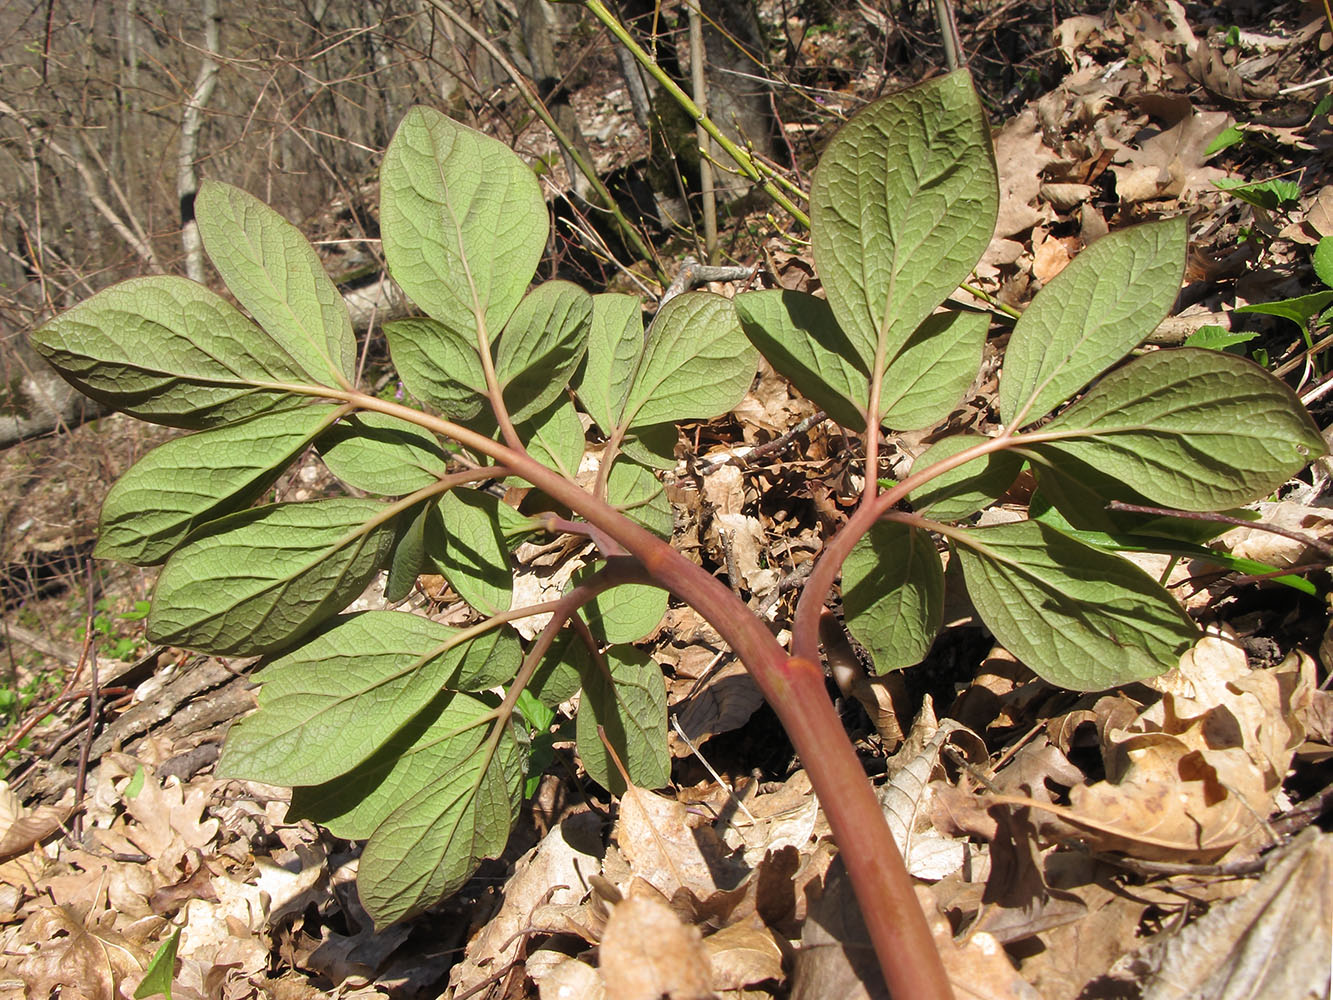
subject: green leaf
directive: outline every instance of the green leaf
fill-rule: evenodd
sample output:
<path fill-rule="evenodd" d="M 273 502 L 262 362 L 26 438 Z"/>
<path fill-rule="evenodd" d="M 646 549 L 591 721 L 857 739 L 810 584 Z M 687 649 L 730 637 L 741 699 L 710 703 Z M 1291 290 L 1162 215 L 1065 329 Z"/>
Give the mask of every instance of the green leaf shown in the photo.
<path fill-rule="evenodd" d="M 1040 504 L 1050 503 L 1060 511 L 1062 523 L 1048 521 L 1063 530 L 1065 522 L 1079 530 L 1102 532 L 1118 535 L 1154 535 L 1179 541 L 1204 542 L 1227 529 L 1217 523 L 1175 517 L 1139 514 L 1106 509 L 1111 501 L 1141 505 L 1153 505 L 1149 499 L 1128 486 L 1122 479 L 1066 455 L 1057 457 L 1043 453 L 1032 455 L 1032 467 L 1039 488 L 1030 506 L 1030 516 L 1037 520 Z"/>
<path fill-rule="evenodd" d="M 982 619 L 1001 644 L 1047 681 L 1073 690 L 1099 690 L 1160 674 L 1175 666 L 1181 653 L 1198 637 L 1197 629 L 1166 590 L 1129 561 L 1075 540 L 1044 524 L 1028 521 L 950 532 L 970 596 Z"/>
<path fill-rule="evenodd" d="M 350 416 L 321 436 L 318 445 L 321 458 L 332 473 L 345 483 L 361 490 L 384 496 L 405 495 L 436 482 L 447 470 L 448 455 L 434 436 L 424 429 L 395 417 L 375 412 L 361 412 Z"/>
<path fill-rule="evenodd" d="M 567 397 L 561 399 L 516 428 L 532 458 L 572 480 L 577 473 L 583 456 L 585 444 L 583 426 L 571 401 Z"/>
<path fill-rule="evenodd" d="M 512 632 L 493 630 L 476 637 L 407 612 L 373 611 L 339 618 L 332 627 L 264 667 L 254 678 L 260 684 L 259 711 L 235 724 L 228 735 L 217 773 L 282 785 L 311 785 L 330 781 L 364 762 L 432 701 L 441 689 L 484 690 L 513 678 L 522 655 Z"/>
<path fill-rule="evenodd" d="M 839 424 L 858 432 L 864 431 L 868 396 L 869 374 L 834 318 L 832 309 L 827 301 L 806 293 L 783 289 L 773 289 L 742 293 L 735 298 L 735 308 L 746 335 L 775 370 L 790 380 L 795 387 Z"/>
<path fill-rule="evenodd" d="M 383 325 L 394 365 L 411 396 L 436 408 L 445 416 L 458 421 L 468 421 L 486 410 L 485 380 L 474 337 L 427 318 L 421 317 L 390 321 Z"/>
<path fill-rule="evenodd" d="M 648 654 L 632 646 L 612 646 L 606 653 L 609 680 L 599 669 L 590 670 L 584 679 L 583 692 L 576 723 L 577 745 L 581 763 L 591 778 L 616 795 L 624 795 L 626 784 L 597 732 L 600 725 L 634 785 L 647 788 L 659 788 L 670 780 L 670 757 L 667 747 L 667 701 L 665 683 L 659 666 Z"/>
<path fill-rule="evenodd" d="M 941 560 L 929 532 L 894 522 L 879 522 L 857 541 L 845 560 L 842 571 L 842 592 L 847 627 L 858 642 L 870 653 L 877 671 L 881 673 L 914 665 L 925 658 L 943 622 L 944 575 Z"/>
<path fill-rule="evenodd" d="M 513 576 L 509 561 L 509 548 L 499 521 L 499 499 L 476 490 L 450 490 L 437 504 L 444 531 L 428 534 L 428 548 L 440 572 L 467 602 L 483 614 L 492 615 L 509 609 L 512 602 Z"/>
<path fill-rule="evenodd" d="M 172 439 L 149 452 L 112 486 L 102 507 L 96 556 L 141 565 L 159 564 L 194 530 L 202 524 L 251 505 L 277 478 L 283 470 L 337 415 L 332 406 L 311 405 L 292 412 L 265 414 L 206 431 Z"/>
<path fill-rule="evenodd" d="M 911 430 L 927 427 L 945 418 L 960 401 L 975 379 L 981 362 L 989 321 L 985 314 L 945 312 L 928 317 L 912 335 L 886 368 L 882 382 L 880 406 L 881 423 L 898 430 Z"/>
<path fill-rule="evenodd" d="M 447 118 L 438 111 L 419 106 L 409 110 L 389 144 L 381 169 L 381 227 L 385 256 L 393 278 L 426 313 L 450 329 L 482 338 L 488 346 L 498 335 L 529 285 L 548 238 L 549 217 L 537 180 L 520 158 L 502 143 Z"/>
<path fill-rule="evenodd" d="M 650 470 L 631 461 L 620 459 L 613 465 L 607 480 L 607 501 L 636 523 L 661 537 L 670 538 L 673 527 L 673 516 L 664 486 Z"/>
<path fill-rule="evenodd" d="M 571 628 L 566 627 L 558 634 L 525 689 L 544 705 L 553 709 L 574 696 L 581 688 L 584 676 L 595 669 L 591 654 L 582 638 Z"/>
<path fill-rule="evenodd" d="M 172 1000 L 172 990 L 176 957 L 181 934 L 181 927 L 176 927 L 168 938 L 157 949 L 145 970 L 144 976 L 133 994 L 135 1000 L 140 1000 L 160 994 L 168 1000 Z"/>
<path fill-rule="evenodd" d="M 621 450 L 624 455 L 645 466 L 666 471 L 676 469 L 675 449 L 680 439 L 676 423 L 636 426 L 622 439 Z"/>
<path fill-rule="evenodd" d="M 1001 417 L 1007 425 L 1020 426 L 1044 415 L 1076 393 L 1147 338 L 1165 318 L 1176 297 L 1183 274 L 1187 232 L 1184 216 L 1131 227 L 1103 237 L 1086 249 L 1044 288 L 1016 323 L 1005 356 L 999 395 Z"/>
<path fill-rule="evenodd" d="M 1203 153 L 1205 159 L 1212 156 L 1221 151 L 1245 141 L 1246 133 L 1233 124 L 1227 126 L 1208 144 Z"/>
<path fill-rule="evenodd" d="M 426 532 L 432 521 L 433 503 L 422 503 L 405 521 L 402 516 L 398 519 L 400 530 L 394 544 L 389 563 L 384 592 L 385 601 L 396 603 L 405 599 L 411 594 L 418 577 L 424 572 L 428 561 L 426 539 Z"/>
<path fill-rule="evenodd" d="M 667 612 L 669 592 L 658 587 L 642 584 L 625 584 L 603 592 L 585 606 L 589 626 L 598 638 L 609 644 L 632 643 L 644 638 L 655 630 Z M 575 582 L 581 582 L 586 573 L 575 578 Z"/>
<path fill-rule="evenodd" d="M 301 405 L 304 400 L 280 386 L 309 384 L 310 379 L 271 339 L 226 301 L 202 286 L 175 276 L 135 278 L 107 288 L 58 316 L 33 334 L 32 346 L 80 391 L 107 405 L 151 422 L 190 428 L 216 426 L 267 411 Z"/>
<path fill-rule="evenodd" d="M 616 425 L 631 427 L 668 423 L 686 419 L 708 419 L 725 413 L 738 404 L 749 387 L 756 370 L 756 353 L 743 334 L 731 300 L 709 292 L 688 292 L 672 298 L 658 313 L 649 329 L 643 353 L 630 384 Z"/>
<path fill-rule="evenodd" d="M 195 206 L 200 236 L 212 262 L 236 299 L 315 383 L 350 386 L 355 373 L 356 343 L 347 307 L 312 247 L 297 229 L 275 211 L 240 188 L 205 179 L 196 195 Z"/>
<path fill-rule="evenodd" d="M 587 363 L 576 392 L 585 409 L 604 434 L 610 434 L 619 422 L 622 406 L 639 359 L 644 349 L 644 334 L 641 302 L 637 297 L 618 293 L 606 293 L 593 296 Z"/>
<path fill-rule="evenodd" d="M 836 322 L 828 302 L 807 294 L 786 290 L 768 290 L 741 294 L 736 299 L 736 308 L 746 334 L 774 367 L 839 424 L 863 432 L 869 400 L 869 375 Z M 948 414 L 974 380 L 981 358 L 988 322 L 983 314 L 946 313 L 928 317 L 887 365 L 882 383 L 880 403 L 881 422 L 900 429 L 913 429 L 930 425 Z"/>
<path fill-rule="evenodd" d="M 867 373 L 894 356 L 926 317 L 964 281 L 990 242 L 998 210 L 998 187 L 987 119 L 965 69 L 870 103 L 838 132 L 819 161 L 811 192 L 812 244 L 816 266 L 839 324 Z"/>
<path fill-rule="evenodd" d="M 1317 428 L 1290 388 L 1247 360 L 1220 352 L 1182 348 L 1152 352 L 1116 370 L 1038 433 L 1056 439 L 1031 446 L 1034 452 L 1050 456 L 1054 465 L 1062 455 L 1074 458 L 1124 483 L 1159 505 L 1198 512 L 1240 505 L 1270 492 L 1327 449 Z"/>
<path fill-rule="evenodd" d="M 1266 303 L 1256 303 L 1238 307 L 1233 311 L 1241 313 L 1269 315 L 1289 319 L 1304 331 L 1311 317 L 1333 301 L 1333 291 L 1325 290 L 1297 297 Z"/>
<path fill-rule="evenodd" d="M 1333 237 L 1325 236 L 1320 241 L 1312 255 L 1312 266 L 1318 279 L 1326 286 L 1333 287 Z"/>
<path fill-rule="evenodd" d="M 443 692 L 363 765 L 325 785 L 293 788 L 291 813 L 326 826 L 337 837 L 368 840 L 358 869 L 358 894 L 379 927 L 417 912 L 463 885 L 482 859 L 501 853 L 518 812 L 523 774 L 523 753 L 509 725 L 496 735 L 492 750 L 493 710 L 485 701 L 463 694 Z"/>
<path fill-rule="evenodd" d="M 936 520 L 955 521 L 968 517 L 993 503 L 1012 486 L 1022 467 L 1023 457 L 1007 449 L 990 453 L 938 476 L 912 493 L 911 498 L 916 510 Z M 911 468 L 911 474 L 916 474 L 986 440 L 982 435 L 960 434 L 944 438 L 932 445 L 915 460 Z"/>
<path fill-rule="evenodd" d="M 388 556 L 395 532 L 388 506 L 373 500 L 337 498 L 300 503 L 277 504 L 246 510 L 211 523 L 167 561 L 159 577 L 146 630 L 152 641 L 220 655 L 260 655 L 292 643 L 357 598 Z"/>
<path fill-rule="evenodd" d="M 538 285 L 521 300 L 500 337 L 495 359 L 496 373 L 510 417 L 516 423 L 537 415 L 562 396 L 566 386 L 584 358 L 588 345 L 592 298 L 587 292 L 569 282 L 552 280 Z"/>
<path fill-rule="evenodd" d="M 1215 350 L 1223 350 L 1236 345 L 1248 342 L 1258 337 L 1258 332 L 1232 332 L 1220 326 L 1212 325 L 1201 326 L 1184 341 L 1182 346 Z"/>
<path fill-rule="evenodd" d="M 1256 207 L 1271 211 L 1295 204 L 1299 201 L 1300 187 L 1296 182 L 1282 179 L 1274 179 L 1257 182 L 1250 182 L 1237 178 L 1225 178 L 1211 182 L 1220 190 L 1229 191 L 1241 200 Z"/>
<path fill-rule="evenodd" d="M 1281 573 L 1279 568 L 1252 560 L 1235 557 L 1220 551 L 1180 539 L 1179 535 L 1118 533 L 1077 530 L 1069 524 L 1055 507 L 1046 502 L 1040 491 L 1033 495 L 1031 506 L 1032 517 L 1084 543 L 1112 552 L 1149 552 L 1166 554 L 1213 563 L 1233 572 L 1250 575 L 1267 575 L 1272 582 L 1285 585 L 1311 596 L 1317 596 L 1317 589 L 1312 582 L 1302 577 Z M 1149 524 L 1206 526 L 1207 522 L 1192 522 L 1178 518 L 1157 518 Z M 1208 532 L 1196 531 L 1194 538 L 1213 537 L 1228 529 L 1228 525 L 1213 522 Z M 1233 516 L 1252 515 L 1252 519 L 1260 519 L 1256 511 L 1243 509 L 1227 512 Z"/>

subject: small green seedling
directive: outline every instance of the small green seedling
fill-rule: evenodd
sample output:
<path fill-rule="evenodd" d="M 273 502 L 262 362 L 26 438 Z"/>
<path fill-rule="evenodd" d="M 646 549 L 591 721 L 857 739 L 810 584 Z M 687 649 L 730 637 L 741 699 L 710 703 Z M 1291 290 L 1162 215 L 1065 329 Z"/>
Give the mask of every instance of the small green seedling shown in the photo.
<path fill-rule="evenodd" d="M 131 415 L 195 431 L 152 450 L 111 489 L 96 555 L 161 568 L 147 627 L 151 640 L 229 656 L 264 655 L 258 711 L 232 728 L 218 773 L 294 786 L 292 811 L 365 843 L 357 880 L 362 901 L 380 926 L 420 911 L 463 885 L 481 860 L 502 852 L 526 790 L 532 731 L 548 728 L 554 708 L 582 689 L 574 733 L 583 768 L 611 791 L 624 790 L 611 750 L 639 786 L 668 782 L 665 683 L 655 663 L 633 643 L 656 628 L 671 594 L 699 610 L 743 661 L 785 725 L 828 815 L 893 995 L 946 998 L 951 989 L 878 803 L 827 695 L 819 648 L 819 616 L 840 585 L 848 626 L 882 672 L 919 663 L 942 625 L 945 545 L 983 621 L 1003 644 L 1054 685 L 1103 690 L 1168 670 L 1199 633 L 1167 590 L 1109 548 L 1150 539 L 1200 541 L 1197 522 L 1108 511 L 1112 499 L 1198 512 L 1241 505 L 1276 489 L 1325 448 L 1316 427 L 1286 386 L 1241 357 L 1193 348 L 1130 355 L 1167 315 L 1183 275 L 1187 226 L 1177 217 L 1107 235 L 1046 286 L 1011 332 L 999 386 L 997 434 L 940 437 L 896 486 L 879 488 L 880 430 L 929 428 L 945 420 L 977 375 L 989 324 L 985 314 L 938 311 L 982 256 L 994 228 L 999 194 L 987 120 L 966 73 L 954 73 L 870 104 L 837 133 L 817 167 L 812 194 L 812 249 L 827 299 L 783 290 L 676 296 L 643 328 L 639 301 L 554 281 L 531 285 L 549 234 L 548 213 L 533 173 L 510 149 L 425 107 L 411 110 L 388 146 L 381 171 L 381 229 L 390 273 L 423 314 L 384 329 L 407 400 L 378 398 L 356 386 L 353 329 L 334 286 L 297 230 L 243 190 L 207 182 L 196 208 L 205 249 L 243 311 L 204 287 L 168 275 L 127 280 L 66 311 L 36 333 L 34 344 L 80 390 Z M 750 387 L 759 353 L 864 443 L 866 485 L 850 521 L 828 539 L 798 601 L 788 650 L 725 584 L 670 546 L 672 515 L 655 470 L 672 467 L 677 422 L 726 414 Z M 512 549 L 535 533 L 583 535 L 599 553 L 559 600 L 513 609 Z M 420 572 L 439 572 L 478 612 L 478 624 L 456 629 L 404 611 L 341 612 L 384 569 L 391 601 L 408 593 Z M 254 506 L 282 472 L 310 446 L 357 495 Z M 1039 484 L 1031 520 L 980 527 L 974 515 L 1004 493 L 1025 465 Z M 604 442 L 595 484 L 574 481 L 585 449 L 585 417 Z M 521 512 L 482 487 L 513 479 L 535 487 Z M 525 644 L 508 623 L 541 612 L 553 617 Z"/>

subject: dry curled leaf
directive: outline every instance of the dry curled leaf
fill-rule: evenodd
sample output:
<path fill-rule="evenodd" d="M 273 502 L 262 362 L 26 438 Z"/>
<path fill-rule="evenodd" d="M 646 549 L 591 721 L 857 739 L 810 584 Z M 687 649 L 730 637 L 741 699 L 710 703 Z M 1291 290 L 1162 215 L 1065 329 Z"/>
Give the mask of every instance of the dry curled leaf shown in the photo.
<path fill-rule="evenodd" d="M 608 996 L 624 1000 L 706 1000 L 713 996 L 709 959 L 697 928 L 684 925 L 668 906 L 651 898 L 637 897 L 624 900 L 613 907 L 600 948 L 600 973 Z"/>

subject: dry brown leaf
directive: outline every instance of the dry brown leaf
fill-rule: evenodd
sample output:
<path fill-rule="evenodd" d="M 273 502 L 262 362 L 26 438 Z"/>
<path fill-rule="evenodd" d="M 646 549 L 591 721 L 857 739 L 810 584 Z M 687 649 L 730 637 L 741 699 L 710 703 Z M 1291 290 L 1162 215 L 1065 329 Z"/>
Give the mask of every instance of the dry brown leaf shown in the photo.
<path fill-rule="evenodd" d="M 540 1000 L 602 1000 L 606 995 L 601 978 L 596 969 L 584 962 L 564 956 L 562 961 L 547 970 L 535 973 L 530 964 L 528 971 L 538 986 Z"/>
<path fill-rule="evenodd" d="M 1243 649 L 1216 636 L 1203 639 L 1183 657 L 1179 667 L 1153 683 L 1165 693 L 1128 727 L 1106 732 L 1106 781 L 1072 788 L 1069 809 L 1019 796 L 994 796 L 991 801 L 1036 806 L 1069 825 L 1066 829 L 1104 850 L 1118 850 L 1149 859 L 1213 861 L 1231 850 L 1243 855 L 1266 845 L 1271 838 L 1263 825 L 1294 753 L 1304 737 L 1297 716 L 1313 688 L 1313 660 L 1296 653 L 1272 670 L 1249 671 Z"/>
<path fill-rule="evenodd" d="M 1058 238 L 1045 233 L 1038 240 L 1034 232 L 1034 244 L 1032 273 L 1035 278 L 1045 284 L 1057 275 L 1068 265 L 1075 251 L 1071 247 L 1069 238 Z"/>
<path fill-rule="evenodd" d="M 1034 226 L 1046 218 L 1046 212 L 1030 204 L 1038 198 L 1041 185 L 1041 170 L 1057 156 L 1045 145 L 1035 109 L 1030 107 L 1004 126 L 995 138 L 994 148 L 1000 185 L 1000 207 L 994 235 L 999 239 L 1025 234 Z"/>
<path fill-rule="evenodd" d="M 1216 543 L 1218 547 L 1236 557 L 1251 559 L 1282 568 L 1304 562 L 1314 554 L 1311 545 L 1261 528 L 1237 527 L 1220 536 Z M 1327 542 L 1333 534 L 1333 510 L 1323 507 L 1314 507 L 1288 500 L 1272 502 L 1262 502 L 1254 506 L 1265 524 Z"/>
<path fill-rule="evenodd" d="M 39 944 L 38 950 L 21 963 L 19 969 L 31 1000 L 44 1000 L 59 987 L 62 1000 L 115 1000 L 122 979 L 141 972 L 149 957 L 145 950 L 106 925 L 114 921 L 115 914 L 106 912 L 101 919 L 80 920 L 68 907 L 48 907 L 33 916 L 25 925 L 26 936 Z"/>
<path fill-rule="evenodd" d="M 713 996 L 709 959 L 697 928 L 684 925 L 669 907 L 651 898 L 628 898 L 613 907 L 600 948 L 600 974 L 608 996 L 621 1000 L 705 1000 Z"/>
<path fill-rule="evenodd" d="M 710 674 L 702 685 L 692 686 L 691 693 L 677 706 L 677 722 L 695 745 L 699 746 L 715 735 L 737 729 L 744 725 L 763 704 L 763 696 L 749 672 L 738 660 L 732 659 Z M 679 757 L 689 756 L 693 751 L 677 737 L 674 729 L 668 734 L 673 755 Z"/>
<path fill-rule="evenodd" d="M 733 889 L 748 871 L 733 855 L 712 827 L 692 816 L 683 804 L 632 785 L 623 797 L 613 835 L 633 873 L 670 899 L 679 888 L 687 890 L 700 900 L 706 900 L 718 891 Z"/>
<path fill-rule="evenodd" d="M 1261 997 L 1265 1000 L 1314 1000 L 1327 997 L 1330 986 L 1329 942 L 1333 934 L 1333 836 L 1310 827 L 1286 849 L 1253 888 L 1240 897 L 1214 908 L 1178 932 L 1160 935 L 1117 965 L 1121 977 L 1138 983 L 1144 1000 L 1238 1000 Z"/>
<path fill-rule="evenodd" d="M 773 934 L 755 914 L 750 919 L 731 924 L 705 939 L 703 945 L 710 962 L 712 986 L 719 990 L 732 990 L 770 980 L 780 980 L 782 976 L 782 951 Z"/>
<path fill-rule="evenodd" d="M 482 982 L 517 955 L 523 943 L 521 931 L 532 922 L 534 911 L 544 904 L 572 908 L 587 894 L 589 879 L 599 873 L 602 848 L 600 821 L 596 815 L 586 812 L 573 815 L 555 827 L 530 851 L 516 863 L 514 873 L 506 883 L 503 903 L 499 911 L 469 944 L 464 960 L 451 970 L 449 985 L 461 994 Z"/>
<path fill-rule="evenodd" d="M 1196 112 L 1143 142 L 1137 148 L 1125 147 L 1122 151 L 1129 161 L 1124 165 L 1112 165 L 1110 169 L 1115 173 L 1117 195 L 1122 203 L 1131 204 L 1153 199 L 1172 198 L 1187 199 L 1198 191 L 1212 191 L 1211 181 L 1225 177 L 1226 172 L 1205 164 L 1204 149 L 1232 121 L 1225 112 Z"/>
<path fill-rule="evenodd" d="M 0 861 L 7 861 L 27 852 L 37 845 L 61 831 L 72 810 L 73 800 L 73 789 L 59 804 L 42 806 L 30 811 L 25 810 L 9 824 L 0 840 Z"/>

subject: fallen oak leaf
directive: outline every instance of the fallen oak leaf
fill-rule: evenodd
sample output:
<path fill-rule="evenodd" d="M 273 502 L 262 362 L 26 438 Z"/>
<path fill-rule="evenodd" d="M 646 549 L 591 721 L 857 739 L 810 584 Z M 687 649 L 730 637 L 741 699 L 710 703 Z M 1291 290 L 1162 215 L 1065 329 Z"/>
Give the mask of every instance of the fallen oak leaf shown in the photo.
<path fill-rule="evenodd" d="M 667 905 L 647 897 L 632 897 L 613 906 L 600 948 L 600 974 L 608 996 L 621 1000 L 708 1000 L 713 997 L 710 962 L 697 928 L 683 924 Z"/>

